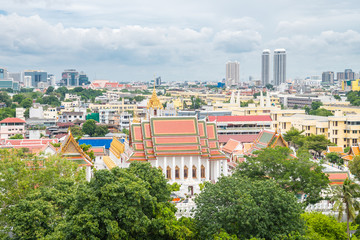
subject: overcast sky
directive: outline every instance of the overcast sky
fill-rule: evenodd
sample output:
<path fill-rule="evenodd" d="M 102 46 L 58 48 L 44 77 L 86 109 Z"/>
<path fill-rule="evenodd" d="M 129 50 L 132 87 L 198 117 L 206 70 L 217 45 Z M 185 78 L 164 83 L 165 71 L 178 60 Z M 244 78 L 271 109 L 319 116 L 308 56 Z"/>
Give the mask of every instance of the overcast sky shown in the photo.
<path fill-rule="evenodd" d="M 302 78 L 312 75 L 319 75 L 324 71 L 342 71 L 348 67 L 359 73 L 360 67 L 360 2 L 356 0 L 351 1 L 341 0 L 254 0 L 250 1 L 232 0 L 184 0 L 178 1 L 166 0 L 130 0 L 0 0 L 1 5 L 0 14 L 0 65 L 7 67 L 10 72 L 22 71 L 26 69 L 42 69 L 54 74 L 59 78 L 64 69 L 72 68 L 86 72 L 91 79 L 106 79 L 114 81 L 143 81 L 152 79 L 154 75 L 161 76 L 164 81 L 201 80 L 217 81 L 225 77 L 225 61 L 240 61 L 240 80 L 248 80 L 250 75 L 260 80 L 261 70 L 261 54 L 263 49 L 285 48 L 287 52 L 287 78 Z"/>

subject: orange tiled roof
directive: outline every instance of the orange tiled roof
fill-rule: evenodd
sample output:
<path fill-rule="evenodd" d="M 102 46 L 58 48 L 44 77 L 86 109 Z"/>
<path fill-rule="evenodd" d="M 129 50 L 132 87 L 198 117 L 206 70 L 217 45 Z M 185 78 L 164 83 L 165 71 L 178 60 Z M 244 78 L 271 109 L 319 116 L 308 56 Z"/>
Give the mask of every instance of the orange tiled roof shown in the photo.
<path fill-rule="evenodd" d="M 360 151 L 359 146 L 352 146 L 351 149 L 353 154 L 355 155 L 359 155 L 360 153 Z"/>
<path fill-rule="evenodd" d="M 330 185 L 342 185 L 343 183 L 346 179 L 347 178 L 349 178 L 349 176 L 348 172 L 332 172 L 328 173 L 325 174 L 327 174 L 330 181 Z"/>
<path fill-rule="evenodd" d="M 347 161 L 351 161 L 353 159 L 353 155 L 348 155 L 341 158 L 345 160 Z"/>
<path fill-rule="evenodd" d="M 116 167 L 116 165 L 114 161 L 108 156 L 104 156 L 103 159 L 103 160 L 105 164 L 110 170 L 115 167 Z"/>
<path fill-rule="evenodd" d="M 241 143 L 237 141 L 232 139 L 229 139 L 229 140 L 226 144 L 222 149 L 224 151 L 230 153 L 232 153 L 235 149 L 235 148 Z"/>
<path fill-rule="evenodd" d="M 343 147 L 333 146 L 328 146 L 327 152 L 329 153 L 333 152 L 338 153 L 343 153 L 344 151 Z"/>

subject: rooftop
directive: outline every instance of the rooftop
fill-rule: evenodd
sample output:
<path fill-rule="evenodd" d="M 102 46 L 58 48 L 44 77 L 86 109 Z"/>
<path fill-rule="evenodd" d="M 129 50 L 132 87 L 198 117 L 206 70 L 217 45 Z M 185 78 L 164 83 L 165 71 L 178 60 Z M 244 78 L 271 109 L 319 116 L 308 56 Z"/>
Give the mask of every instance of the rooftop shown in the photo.
<path fill-rule="evenodd" d="M 19 118 L 8 118 L 4 119 L 1 121 L 0 122 L 1 123 L 25 123 L 26 121 Z"/>
<path fill-rule="evenodd" d="M 210 122 L 216 121 L 217 122 L 248 122 L 252 121 L 257 122 L 268 121 L 272 121 L 271 117 L 268 115 L 252 115 L 250 116 L 209 116 L 208 118 Z"/>

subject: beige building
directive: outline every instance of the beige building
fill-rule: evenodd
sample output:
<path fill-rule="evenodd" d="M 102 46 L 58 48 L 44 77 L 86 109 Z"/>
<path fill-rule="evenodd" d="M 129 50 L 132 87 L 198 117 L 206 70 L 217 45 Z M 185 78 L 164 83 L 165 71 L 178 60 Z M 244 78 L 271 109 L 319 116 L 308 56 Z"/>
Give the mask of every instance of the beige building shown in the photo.
<path fill-rule="evenodd" d="M 308 136 L 311 134 L 317 135 L 322 134 L 326 136 L 330 141 L 341 147 L 345 147 L 357 145 L 359 141 L 360 135 L 360 115 L 355 115 L 341 116 L 341 112 L 336 112 L 336 115 L 327 117 L 308 115 L 300 114 L 296 114 L 292 116 L 286 116 L 278 118 L 278 125 L 279 129 L 282 133 L 286 133 L 288 131 L 293 127 L 299 130 L 304 130 L 304 135 Z"/>
<path fill-rule="evenodd" d="M 137 113 L 137 106 L 135 102 L 125 102 L 124 99 L 121 101 L 117 101 L 111 102 L 104 104 L 89 104 L 89 109 L 93 112 L 99 112 L 100 110 L 109 109 L 115 110 L 118 114 L 121 114 L 123 112 L 130 111 L 134 111 L 134 113 Z"/>

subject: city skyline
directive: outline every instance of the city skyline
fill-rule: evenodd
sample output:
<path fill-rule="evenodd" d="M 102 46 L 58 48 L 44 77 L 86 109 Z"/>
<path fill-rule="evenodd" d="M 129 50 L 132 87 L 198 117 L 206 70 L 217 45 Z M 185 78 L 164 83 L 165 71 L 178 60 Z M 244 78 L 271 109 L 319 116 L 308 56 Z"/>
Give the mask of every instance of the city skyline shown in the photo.
<path fill-rule="evenodd" d="M 161 75 L 164 81 L 200 80 L 219 81 L 225 77 L 224 64 L 228 61 L 237 61 L 241 63 L 240 81 L 246 81 L 250 75 L 256 79 L 261 79 L 261 53 L 263 49 L 286 48 L 288 57 L 287 68 L 287 78 L 302 78 L 312 75 L 320 75 L 325 71 L 339 72 L 349 68 L 358 73 L 360 69 L 358 46 L 360 44 L 359 7 L 356 1 L 285 1 L 255 1 L 247 4 L 228 0 L 226 4 L 204 1 L 193 2 L 189 1 L 174 2 L 154 1 L 145 4 L 139 1 L 128 2 L 106 1 L 99 2 L 93 1 L 49 1 L 17 0 L 5 3 L 0 11 L 0 26 L 3 36 L 0 42 L 1 50 L 0 57 L 1 65 L 11 72 L 18 72 L 27 69 L 41 69 L 55 74 L 57 80 L 61 78 L 61 71 L 70 68 L 81 69 L 88 73 L 90 79 L 107 79 L 115 81 L 148 81 L 154 74 Z"/>

